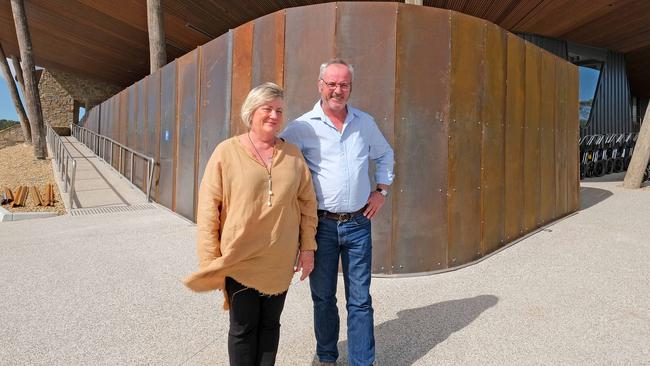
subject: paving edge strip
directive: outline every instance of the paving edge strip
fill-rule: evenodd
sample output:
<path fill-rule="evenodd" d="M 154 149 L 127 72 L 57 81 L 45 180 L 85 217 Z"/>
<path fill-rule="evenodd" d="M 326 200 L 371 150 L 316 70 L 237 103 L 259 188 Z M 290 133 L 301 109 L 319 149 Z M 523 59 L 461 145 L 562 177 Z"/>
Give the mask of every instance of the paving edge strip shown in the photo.
<path fill-rule="evenodd" d="M 25 220 L 42 218 L 46 218 L 58 216 L 58 213 L 54 212 L 10 212 L 4 208 L 0 207 L 0 222 L 4 222 Z"/>

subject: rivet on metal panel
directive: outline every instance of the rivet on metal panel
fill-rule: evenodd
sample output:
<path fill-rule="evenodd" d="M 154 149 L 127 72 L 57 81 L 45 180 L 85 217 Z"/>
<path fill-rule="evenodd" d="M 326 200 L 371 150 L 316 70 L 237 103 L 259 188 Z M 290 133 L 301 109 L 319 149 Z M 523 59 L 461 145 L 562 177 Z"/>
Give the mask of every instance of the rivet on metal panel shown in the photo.
<path fill-rule="evenodd" d="M 439 266 L 442 264 L 439 262 L 436 264 Z"/>
<path fill-rule="evenodd" d="M 401 269 L 405 267 L 402 265 L 399 266 L 400 270 Z"/>
<path fill-rule="evenodd" d="M 452 262 L 455 262 L 456 260 L 456 258 L 452 258 Z"/>
<path fill-rule="evenodd" d="M 439 192 L 442 192 L 442 189 L 440 187 Z"/>

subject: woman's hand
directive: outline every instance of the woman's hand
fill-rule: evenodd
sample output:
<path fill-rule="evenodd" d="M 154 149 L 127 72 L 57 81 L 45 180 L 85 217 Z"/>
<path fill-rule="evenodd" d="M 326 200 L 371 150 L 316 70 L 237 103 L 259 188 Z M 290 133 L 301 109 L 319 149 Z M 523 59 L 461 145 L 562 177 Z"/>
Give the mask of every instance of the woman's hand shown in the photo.
<path fill-rule="evenodd" d="M 312 271 L 314 267 L 314 250 L 307 250 L 303 251 L 301 250 L 298 255 L 296 266 L 294 268 L 294 273 L 297 272 L 302 271 L 300 279 L 302 281 L 309 276 Z"/>

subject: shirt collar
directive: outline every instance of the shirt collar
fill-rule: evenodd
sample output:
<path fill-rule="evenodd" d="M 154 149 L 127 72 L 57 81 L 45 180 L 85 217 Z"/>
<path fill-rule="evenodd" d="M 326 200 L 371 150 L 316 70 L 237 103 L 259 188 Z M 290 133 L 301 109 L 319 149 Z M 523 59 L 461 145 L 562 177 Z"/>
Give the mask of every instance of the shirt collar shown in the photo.
<path fill-rule="evenodd" d="M 334 127 L 331 122 L 329 118 L 325 114 L 321 105 L 321 100 L 319 99 L 315 104 L 313 108 L 309 114 L 309 119 L 317 119 L 322 121 Z M 357 110 L 348 103 L 346 106 L 348 112 L 346 118 L 344 122 L 344 126 L 351 122 L 354 118 L 358 116 Z"/>

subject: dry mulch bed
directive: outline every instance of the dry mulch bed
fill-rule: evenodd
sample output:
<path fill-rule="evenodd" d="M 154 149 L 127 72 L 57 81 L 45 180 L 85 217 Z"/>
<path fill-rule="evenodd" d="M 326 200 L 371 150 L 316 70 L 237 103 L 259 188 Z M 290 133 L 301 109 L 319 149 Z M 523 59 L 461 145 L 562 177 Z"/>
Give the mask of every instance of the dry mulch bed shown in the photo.
<path fill-rule="evenodd" d="M 0 147 L 0 189 L 7 186 L 15 195 L 19 186 L 36 186 L 43 196 L 46 184 L 52 183 L 55 191 L 55 205 L 48 207 L 36 206 L 33 201 L 30 193 L 27 198 L 26 207 L 19 207 L 11 208 L 9 204 L 2 205 L 3 208 L 13 212 L 56 212 L 61 215 L 66 213 L 54 176 L 51 158 L 40 160 L 35 159 L 33 151 L 33 146 L 20 143 L 12 146 L 4 147 Z"/>

